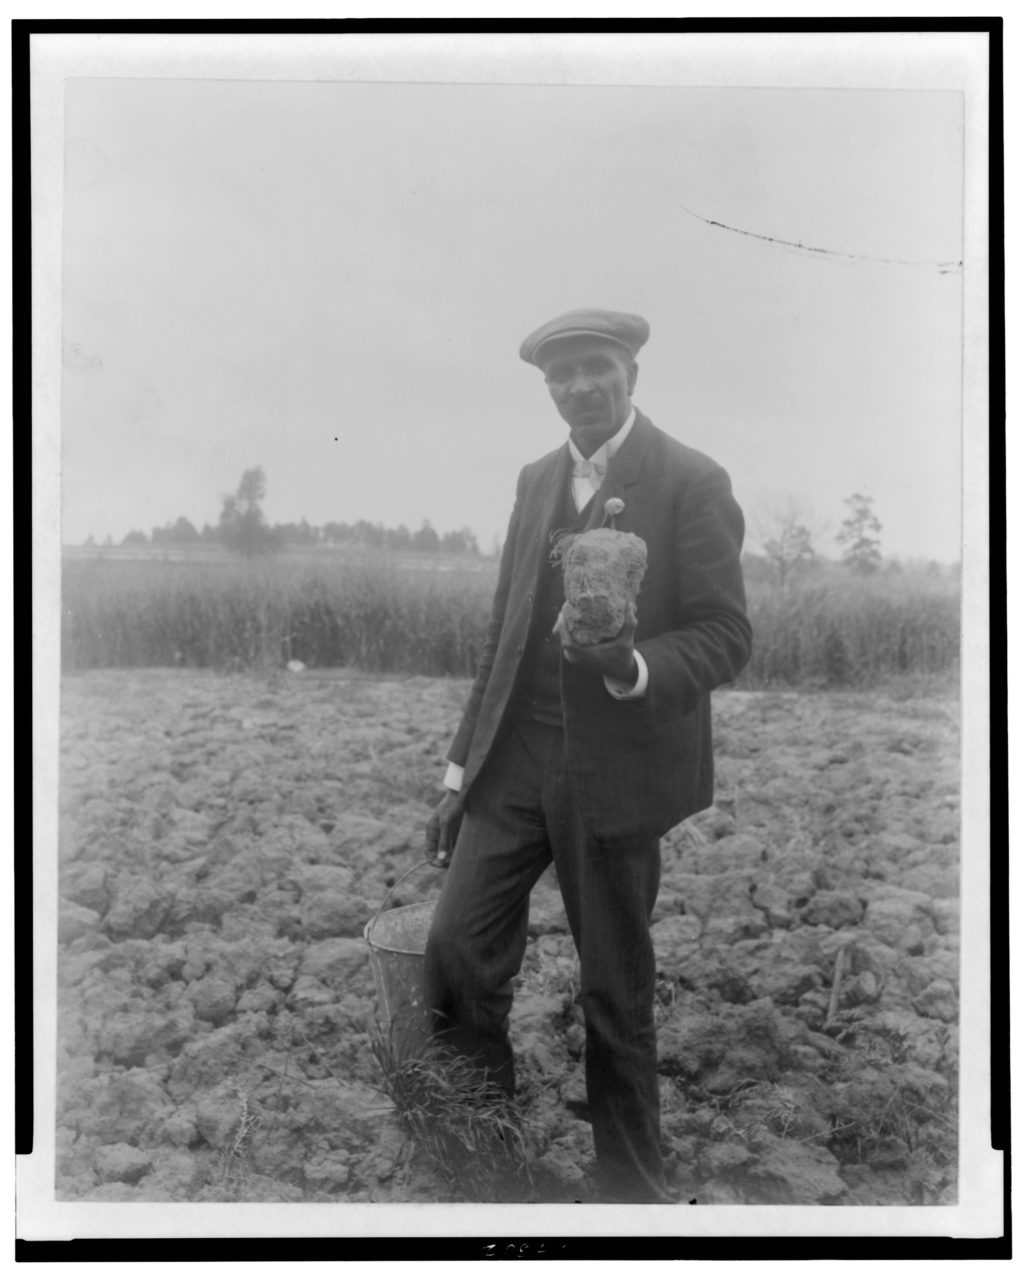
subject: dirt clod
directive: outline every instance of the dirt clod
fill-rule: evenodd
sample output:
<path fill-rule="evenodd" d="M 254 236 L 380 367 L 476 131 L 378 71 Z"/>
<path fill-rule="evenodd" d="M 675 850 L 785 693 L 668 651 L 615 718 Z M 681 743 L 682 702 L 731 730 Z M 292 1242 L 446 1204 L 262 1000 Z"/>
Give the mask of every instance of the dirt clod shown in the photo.
<path fill-rule="evenodd" d="M 622 630 L 629 609 L 635 602 L 646 567 L 647 551 L 645 542 L 636 535 L 607 528 L 599 528 L 564 538 L 561 547 L 566 600 L 565 621 L 573 641 L 579 644 L 588 645 L 612 638 Z"/>

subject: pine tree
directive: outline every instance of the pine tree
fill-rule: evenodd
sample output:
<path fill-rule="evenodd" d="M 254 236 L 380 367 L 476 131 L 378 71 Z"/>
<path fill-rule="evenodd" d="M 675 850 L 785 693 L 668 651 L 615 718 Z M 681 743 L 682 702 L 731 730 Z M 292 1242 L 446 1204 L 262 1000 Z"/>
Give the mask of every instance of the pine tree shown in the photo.
<path fill-rule="evenodd" d="M 262 467 L 258 466 L 244 471 L 237 492 L 224 496 L 219 525 L 220 537 L 229 547 L 246 556 L 250 556 L 274 549 L 276 541 L 264 518 L 261 504 L 266 494 L 266 478 Z"/>
<path fill-rule="evenodd" d="M 850 512 L 835 540 L 845 548 L 842 555 L 843 562 L 854 571 L 863 575 L 874 573 L 880 567 L 882 559 L 879 539 L 877 535 L 881 530 L 881 524 L 873 511 L 873 498 L 857 492 L 844 500 Z"/>

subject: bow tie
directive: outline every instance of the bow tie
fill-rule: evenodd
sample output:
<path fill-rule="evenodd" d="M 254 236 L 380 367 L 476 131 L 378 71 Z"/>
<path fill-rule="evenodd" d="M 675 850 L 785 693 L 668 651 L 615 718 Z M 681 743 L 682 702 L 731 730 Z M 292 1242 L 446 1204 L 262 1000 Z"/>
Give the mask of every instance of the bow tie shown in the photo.
<path fill-rule="evenodd" d="M 593 490 L 597 491 L 600 487 L 607 469 L 607 465 L 586 460 L 579 461 L 573 460 L 573 478 L 588 478 Z"/>

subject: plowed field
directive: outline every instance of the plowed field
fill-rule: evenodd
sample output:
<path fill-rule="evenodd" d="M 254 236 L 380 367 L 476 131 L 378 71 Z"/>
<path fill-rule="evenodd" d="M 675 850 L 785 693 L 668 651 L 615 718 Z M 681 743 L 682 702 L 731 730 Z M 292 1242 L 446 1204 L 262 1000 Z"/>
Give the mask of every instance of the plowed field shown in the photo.
<path fill-rule="evenodd" d="M 421 859 L 422 833 L 468 684 L 463 681 L 373 678 L 343 669 L 262 678 L 182 670 L 95 671 L 65 677 L 62 693 L 57 1182 L 61 1199 L 164 1201 L 434 1201 L 459 1197 L 451 1183 L 423 1162 L 383 1092 L 370 1043 L 376 1005 L 363 928 L 391 884 Z M 717 804 L 664 839 L 662 887 L 653 925 L 659 960 L 658 1015 L 665 1151 L 677 1189 L 701 1203 L 926 1204 L 955 1201 L 959 886 L 958 720 L 955 702 L 861 694 L 716 694 Z M 529 944 L 513 1020 L 536 1200 L 565 1202 L 586 1195 L 591 1165 L 574 952 L 554 879 L 545 875 L 534 895 Z M 400 886 L 396 905 L 435 893 L 441 874 L 424 869 Z"/>

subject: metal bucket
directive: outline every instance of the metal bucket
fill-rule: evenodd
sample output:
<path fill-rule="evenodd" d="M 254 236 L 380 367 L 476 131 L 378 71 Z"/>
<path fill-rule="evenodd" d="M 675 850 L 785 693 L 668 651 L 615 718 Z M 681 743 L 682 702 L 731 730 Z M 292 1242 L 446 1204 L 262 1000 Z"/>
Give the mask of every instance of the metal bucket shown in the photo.
<path fill-rule="evenodd" d="M 424 860 L 402 876 L 389 890 L 372 920 L 367 923 L 363 934 L 368 946 L 380 1021 L 390 1038 L 396 1061 L 406 1060 L 421 1051 L 430 1036 L 431 1028 L 424 992 L 424 957 L 427 939 L 435 907 L 435 902 L 423 902 L 385 910 L 386 905 L 400 884 L 413 873 L 431 863 Z"/>

